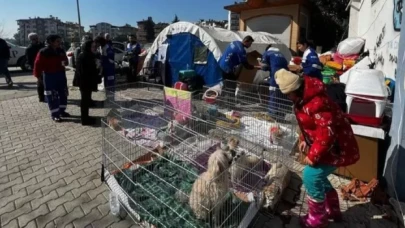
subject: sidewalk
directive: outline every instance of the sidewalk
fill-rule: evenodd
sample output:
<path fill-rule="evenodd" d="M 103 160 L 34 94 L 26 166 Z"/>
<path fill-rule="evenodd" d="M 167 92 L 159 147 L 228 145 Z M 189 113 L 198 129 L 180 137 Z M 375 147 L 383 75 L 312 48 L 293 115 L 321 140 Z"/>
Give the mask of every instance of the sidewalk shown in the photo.
<path fill-rule="evenodd" d="M 105 185 L 101 183 L 99 175 L 101 158 L 101 147 L 100 143 L 101 131 L 100 127 L 84 127 L 80 125 L 79 94 L 77 90 L 70 90 L 69 102 L 67 111 L 73 115 L 72 121 L 56 124 L 49 118 L 49 111 L 46 104 L 38 102 L 36 94 L 36 79 L 32 76 L 21 73 L 17 76 L 12 72 L 15 85 L 12 89 L 5 88 L 1 77 L 0 85 L 0 155 L 0 228 L 33 227 L 136 227 L 131 220 L 121 220 L 109 214 L 108 196 L 109 192 Z M 91 115 L 102 116 L 104 109 L 91 109 Z M 96 94 L 95 99 L 102 100 L 102 94 Z M 68 72 L 69 81 L 73 79 L 73 74 Z"/>

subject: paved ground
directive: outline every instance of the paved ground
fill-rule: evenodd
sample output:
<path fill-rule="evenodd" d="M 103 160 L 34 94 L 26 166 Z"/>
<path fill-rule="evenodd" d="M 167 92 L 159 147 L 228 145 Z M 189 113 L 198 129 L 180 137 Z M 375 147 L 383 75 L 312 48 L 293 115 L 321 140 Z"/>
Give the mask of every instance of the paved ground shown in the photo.
<path fill-rule="evenodd" d="M 107 188 L 101 183 L 99 175 L 101 156 L 100 146 L 101 130 L 96 127 L 83 127 L 77 123 L 80 119 L 76 117 L 65 123 L 55 124 L 50 120 L 46 104 L 39 103 L 36 96 L 36 88 L 34 78 L 21 72 L 12 71 L 15 87 L 9 90 L 0 77 L 0 205 L 0 228 L 10 227 L 14 228 L 22 227 L 137 227 L 129 220 L 120 220 L 113 216 L 109 215 L 108 196 Z M 77 91 L 71 91 L 68 110 L 73 116 L 79 116 L 79 100 Z M 103 113 L 103 109 L 92 109 L 91 114 L 100 117 Z M 68 78 L 72 80 L 72 73 L 68 71 Z M 96 94 L 96 99 L 102 99 L 101 94 Z"/>
<path fill-rule="evenodd" d="M 36 96 L 35 78 L 21 72 L 13 71 L 15 86 L 10 89 L 4 84 L 4 79 L 0 77 L 0 134 L 0 228 L 11 227 L 79 227 L 93 228 L 112 227 L 138 227 L 129 219 L 121 220 L 109 214 L 108 197 L 108 190 L 100 180 L 101 144 L 100 146 L 101 130 L 97 127 L 84 127 L 79 124 L 79 95 L 77 90 L 71 89 L 70 94 L 68 111 L 74 116 L 69 121 L 59 124 L 53 123 L 50 119 L 46 104 L 39 103 Z M 345 212 L 345 224 L 334 224 L 330 227 L 396 227 L 391 224 L 370 221 L 371 216 L 381 212 L 373 206 L 368 204 L 354 206 L 342 201 L 342 208 Z M 255 221 L 255 227 L 298 227 L 297 215 L 305 213 L 304 195 L 302 191 L 297 206 L 291 210 L 291 217 L 287 222 L 280 218 L 271 219 L 265 216 L 259 216 Z M 105 113 L 102 108 L 91 109 L 91 115 L 100 117 Z M 95 94 L 95 100 L 103 100 L 103 94 Z M 332 183 L 339 186 L 339 180 L 332 176 Z M 68 72 L 68 80 L 72 80 L 72 72 Z M 303 167 L 296 167 L 297 171 Z"/>

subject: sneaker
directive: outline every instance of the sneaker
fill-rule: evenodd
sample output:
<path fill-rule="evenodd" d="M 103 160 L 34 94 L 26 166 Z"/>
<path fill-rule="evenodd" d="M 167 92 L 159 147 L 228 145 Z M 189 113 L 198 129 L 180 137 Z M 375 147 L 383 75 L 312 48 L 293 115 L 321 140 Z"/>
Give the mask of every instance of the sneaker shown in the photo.
<path fill-rule="evenodd" d="M 72 116 L 68 113 L 66 112 L 61 112 L 60 116 L 61 114 L 61 117 L 67 118 Z"/>
<path fill-rule="evenodd" d="M 60 117 L 52 117 L 52 119 L 53 121 L 58 123 L 62 121 L 61 120 Z"/>

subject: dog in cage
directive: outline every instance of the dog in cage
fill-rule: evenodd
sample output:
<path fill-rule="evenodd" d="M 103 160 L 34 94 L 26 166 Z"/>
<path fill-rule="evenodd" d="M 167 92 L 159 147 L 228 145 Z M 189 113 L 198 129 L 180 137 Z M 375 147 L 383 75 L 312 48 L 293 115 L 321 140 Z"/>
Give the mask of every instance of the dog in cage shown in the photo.
<path fill-rule="evenodd" d="M 263 208 L 271 209 L 269 210 L 274 211 L 277 205 L 280 201 L 283 193 L 285 189 L 289 185 L 292 173 L 287 166 L 281 163 L 277 162 L 271 164 L 271 168 L 268 172 L 264 178 L 266 184 L 262 190 L 263 196 L 261 204 Z"/>
<path fill-rule="evenodd" d="M 230 174 L 232 183 L 234 183 L 239 184 L 245 173 L 250 170 L 254 167 L 260 162 L 260 158 L 256 156 L 247 154 L 244 150 L 240 150 L 236 151 L 236 147 L 240 144 L 239 140 L 235 137 L 230 137 L 228 140 L 228 146 L 231 152 L 233 159 L 232 166 L 231 164 L 230 170 Z"/>
<path fill-rule="evenodd" d="M 196 217 L 197 218 L 203 220 L 209 219 L 211 215 L 214 222 L 220 215 L 220 211 L 225 200 L 225 198 L 230 188 L 230 179 L 228 170 L 232 162 L 233 158 L 228 146 L 217 147 L 217 150 L 209 156 L 206 172 L 202 173 L 193 184 L 191 194 L 190 192 L 189 204 Z"/>

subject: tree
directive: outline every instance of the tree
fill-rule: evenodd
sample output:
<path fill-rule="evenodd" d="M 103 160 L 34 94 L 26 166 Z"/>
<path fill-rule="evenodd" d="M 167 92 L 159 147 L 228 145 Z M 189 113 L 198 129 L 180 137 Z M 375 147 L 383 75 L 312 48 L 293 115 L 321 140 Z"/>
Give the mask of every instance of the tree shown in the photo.
<path fill-rule="evenodd" d="M 145 21 L 146 38 L 147 42 L 153 42 L 155 38 L 155 33 L 154 28 L 155 24 L 150 16 L 147 21 Z"/>
<path fill-rule="evenodd" d="M 5 38 L 6 35 L 7 37 L 7 35 L 4 29 L 4 23 L 0 22 L 0 38 Z"/>
<path fill-rule="evenodd" d="M 314 39 L 314 43 L 319 46 L 323 46 L 323 50 L 328 50 L 336 46 L 347 34 L 349 15 L 350 12 L 345 10 L 350 1 L 351 0 L 309 0 L 310 4 L 310 7 L 311 35 Z"/>
<path fill-rule="evenodd" d="M 177 15 L 176 14 L 172 22 L 173 23 L 175 23 L 180 21 Z"/>

